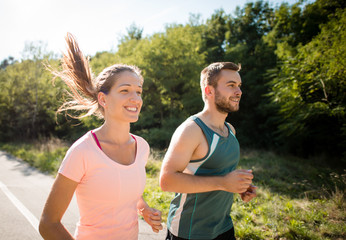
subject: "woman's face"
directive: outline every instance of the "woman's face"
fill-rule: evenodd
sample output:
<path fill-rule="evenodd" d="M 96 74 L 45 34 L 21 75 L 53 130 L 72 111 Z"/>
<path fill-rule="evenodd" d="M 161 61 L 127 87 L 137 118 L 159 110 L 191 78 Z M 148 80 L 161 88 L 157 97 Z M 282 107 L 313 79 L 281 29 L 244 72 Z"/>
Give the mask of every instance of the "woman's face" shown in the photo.
<path fill-rule="evenodd" d="M 113 119 L 118 121 L 131 122 L 137 122 L 141 108 L 143 102 L 141 97 L 142 91 L 142 85 L 141 80 L 136 74 L 129 71 L 125 71 L 120 74 L 114 84 L 110 90 L 108 94 L 100 93 L 99 100 L 100 104 L 104 107 L 105 117 L 106 120 L 110 120 Z"/>

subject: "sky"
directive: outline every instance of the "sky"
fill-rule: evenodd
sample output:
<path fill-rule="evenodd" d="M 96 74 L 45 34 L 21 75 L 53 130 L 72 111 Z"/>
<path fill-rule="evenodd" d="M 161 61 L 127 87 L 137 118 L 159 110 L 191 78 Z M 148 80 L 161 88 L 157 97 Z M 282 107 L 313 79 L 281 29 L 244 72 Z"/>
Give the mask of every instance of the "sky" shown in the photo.
<path fill-rule="evenodd" d="M 170 1 L 158 0 L 39 0 L 0 0 L 0 62 L 11 55 L 16 59 L 22 59 L 25 44 L 32 42 L 36 43 L 42 41 L 48 52 L 61 53 L 65 48 L 64 36 L 70 31 L 77 39 L 81 49 L 87 55 L 93 55 L 97 52 L 106 51 L 115 51 L 120 37 L 126 35 L 128 27 L 133 24 L 143 28 L 143 37 L 164 31 L 165 25 L 173 23 L 184 24 L 189 20 L 190 14 L 200 14 L 203 21 L 209 18 L 218 9 L 222 8 L 228 14 L 233 14 L 237 6 L 243 7 L 248 2 L 254 2 L 249 0 L 176 0 Z M 299 0 L 269 0 L 273 7 L 283 2 L 294 3 Z"/>

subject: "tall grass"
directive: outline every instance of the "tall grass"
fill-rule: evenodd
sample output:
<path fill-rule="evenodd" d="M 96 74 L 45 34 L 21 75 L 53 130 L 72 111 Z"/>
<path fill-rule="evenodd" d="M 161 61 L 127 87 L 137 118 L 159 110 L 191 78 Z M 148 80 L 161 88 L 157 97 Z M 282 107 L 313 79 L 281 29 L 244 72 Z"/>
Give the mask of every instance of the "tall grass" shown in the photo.
<path fill-rule="evenodd" d="M 333 169 L 322 159 L 305 159 L 288 156 L 282 156 L 269 152 L 247 150 L 242 152 L 239 168 L 248 169 L 253 169 L 254 175 L 254 184 L 258 186 L 257 197 L 248 203 L 244 203 L 236 193 L 231 215 L 235 226 L 237 239 L 320 239 L 346 239 L 346 210 L 345 198 L 346 180 L 346 169 Z M 160 209 L 163 213 L 163 217 L 166 221 L 170 201 L 173 197 L 173 193 L 162 192 L 158 183 L 158 177 L 164 152 L 160 151 L 153 151 L 147 165 L 147 186 L 144 193 L 144 197 L 150 206 Z"/>
<path fill-rule="evenodd" d="M 27 162 L 41 171 L 52 174 L 56 173 L 65 154 L 68 148 L 68 143 L 66 143 L 57 138 L 42 138 L 32 142 L 22 143 L 18 142 L 12 143 L 0 143 L 0 149 L 1 149 Z"/>
<path fill-rule="evenodd" d="M 332 240 L 339 239 L 346 239 L 346 205 L 345 201 L 346 181 L 346 168 L 332 166 L 323 158 L 305 159 L 288 156 L 282 156 L 270 152 L 246 150 L 242 152 L 239 168 L 252 169 L 255 177 L 253 183 L 258 186 L 257 197 L 248 203 L 242 202 L 238 195 L 235 199 L 231 214 L 234 222 L 237 239 L 275 239 L 279 240 L 294 239 L 328 239 Z M 55 140 L 47 140 L 29 144 L 1 144 L 0 148 L 30 163 L 43 171 L 55 174 L 67 149 L 66 144 Z M 164 221 L 166 221 L 170 202 L 174 194 L 167 192 L 162 192 L 159 186 L 158 179 L 162 161 L 165 151 L 153 150 L 150 156 L 146 167 L 147 175 L 147 183 L 143 196 L 150 206 L 162 211 Z"/>

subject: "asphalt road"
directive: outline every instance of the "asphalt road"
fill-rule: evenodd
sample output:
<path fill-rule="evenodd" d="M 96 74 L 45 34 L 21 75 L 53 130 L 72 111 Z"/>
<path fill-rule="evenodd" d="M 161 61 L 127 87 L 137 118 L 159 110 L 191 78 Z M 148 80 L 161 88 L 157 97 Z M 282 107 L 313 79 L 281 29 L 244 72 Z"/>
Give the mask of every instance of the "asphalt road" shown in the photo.
<path fill-rule="evenodd" d="M 52 176 L 41 173 L 37 170 L 26 163 L 0 150 L 0 240 L 31 240 L 42 239 L 38 232 L 38 222 L 48 195 L 54 180 Z M 76 222 L 78 221 L 79 215 L 75 198 L 73 198 L 71 203 L 64 216 L 62 222 L 69 231 L 73 233 L 75 229 Z M 152 232 L 151 227 L 139 218 L 139 240 L 165 240 L 166 228 L 158 234 Z"/>

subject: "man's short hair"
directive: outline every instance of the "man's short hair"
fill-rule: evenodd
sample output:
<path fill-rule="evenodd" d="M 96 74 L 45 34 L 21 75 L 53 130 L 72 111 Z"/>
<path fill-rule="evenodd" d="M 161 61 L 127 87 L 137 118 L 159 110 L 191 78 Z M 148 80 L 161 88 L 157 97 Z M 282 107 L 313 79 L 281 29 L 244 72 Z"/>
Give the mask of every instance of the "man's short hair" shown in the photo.
<path fill-rule="evenodd" d="M 242 68 L 240 64 L 236 64 L 232 62 L 215 62 L 203 69 L 201 73 L 200 84 L 202 92 L 203 99 L 205 99 L 205 95 L 204 90 L 207 85 L 213 86 L 215 89 L 217 86 L 217 82 L 218 84 L 219 77 L 221 70 L 227 69 L 228 70 L 238 71 Z"/>

